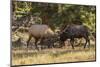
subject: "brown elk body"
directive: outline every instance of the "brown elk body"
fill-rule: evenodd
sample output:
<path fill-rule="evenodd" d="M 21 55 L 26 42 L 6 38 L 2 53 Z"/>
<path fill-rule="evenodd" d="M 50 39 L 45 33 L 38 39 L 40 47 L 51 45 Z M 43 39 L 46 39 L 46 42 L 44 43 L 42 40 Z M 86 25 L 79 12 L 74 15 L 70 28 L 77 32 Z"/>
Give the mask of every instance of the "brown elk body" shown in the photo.
<path fill-rule="evenodd" d="M 38 49 L 37 45 L 37 41 L 38 42 L 40 38 L 41 42 L 40 40 L 41 44 L 42 42 L 45 38 L 48 38 L 54 36 L 54 33 L 48 25 L 42 24 L 35 24 L 31 26 L 28 31 L 29 31 L 29 38 L 27 42 L 27 48 L 28 46 L 28 45 L 32 37 L 36 38 L 35 39 L 35 43 L 36 49 Z"/>

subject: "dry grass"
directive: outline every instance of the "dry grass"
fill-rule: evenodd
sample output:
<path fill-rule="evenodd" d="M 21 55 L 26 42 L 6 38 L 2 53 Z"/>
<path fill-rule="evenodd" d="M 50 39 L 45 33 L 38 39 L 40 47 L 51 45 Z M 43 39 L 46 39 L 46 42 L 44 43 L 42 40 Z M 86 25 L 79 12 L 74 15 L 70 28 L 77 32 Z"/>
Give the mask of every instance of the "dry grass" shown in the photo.
<path fill-rule="evenodd" d="M 35 64 L 39 64 L 54 63 L 69 62 L 84 61 L 92 61 L 96 60 L 95 57 L 95 45 L 92 44 L 90 48 L 89 50 L 89 48 L 83 49 L 82 45 L 81 47 L 79 46 L 80 47 L 75 47 L 74 51 L 71 47 L 71 46 L 66 47 L 62 48 L 47 49 L 41 50 L 43 51 L 38 51 L 31 49 L 20 49 L 22 48 L 18 49 L 19 48 L 15 49 L 12 49 L 12 65 L 24 65 Z"/>

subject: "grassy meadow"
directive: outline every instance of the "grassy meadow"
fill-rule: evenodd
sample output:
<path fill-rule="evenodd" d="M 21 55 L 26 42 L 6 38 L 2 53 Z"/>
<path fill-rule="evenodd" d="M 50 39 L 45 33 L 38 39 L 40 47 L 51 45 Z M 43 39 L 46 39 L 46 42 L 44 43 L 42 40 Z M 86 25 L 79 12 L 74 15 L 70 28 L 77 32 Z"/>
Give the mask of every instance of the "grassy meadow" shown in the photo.
<path fill-rule="evenodd" d="M 38 51 L 34 49 L 30 48 L 32 49 L 28 48 L 12 48 L 12 65 L 25 65 L 36 64 L 40 64 L 55 63 L 69 62 L 73 62 L 86 61 L 94 61 L 96 60 L 95 56 L 96 58 L 95 53 L 95 43 L 91 44 L 90 48 L 86 48 L 86 49 L 83 48 L 83 44 L 82 46 L 79 46 L 75 47 L 74 51 L 71 46 L 67 46 L 62 48 L 56 48 L 44 49 L 40 51 Z"/>

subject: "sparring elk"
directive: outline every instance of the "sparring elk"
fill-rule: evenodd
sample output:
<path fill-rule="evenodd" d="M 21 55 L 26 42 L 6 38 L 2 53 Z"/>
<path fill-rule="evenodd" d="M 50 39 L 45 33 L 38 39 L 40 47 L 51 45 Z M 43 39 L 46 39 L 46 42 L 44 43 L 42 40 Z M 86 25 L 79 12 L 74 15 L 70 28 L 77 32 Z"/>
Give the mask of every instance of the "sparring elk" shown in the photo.
<path fill-rule="evenodd" d="M 49 38 L 50 38 L 54 37 L 54 33 L 48 25 L 42 24 L 35 24 L 31 26 L 28 31 L 29 31 L 29 38 L 27 42 L 27 48 L 32 37 L 36 38 L 35 39 L 35 46 L 38 51 L 39 49 L 37 45 L 39 44 L 37 44 L 40 39 L 40 43 L 42 43 L 44 39 Z"/>
<path fill-rule="evenodd" d="M 83 37 L 84 38 L 86 42 L 85 41 L 84 47 L 85 49 L 87 42 L 90 47 L 89 33 L 89 28 L 87 26 L 83 25 L 70 24 L 72 25 L 68 25 L 60 34 L 60 39 L 61 47 L 65 45 L 64 42 L 68 39 L 70 39 L 70 42 L 73 49 L 74 49 L 74 39 L 77 38 L 82 38 Z"/>

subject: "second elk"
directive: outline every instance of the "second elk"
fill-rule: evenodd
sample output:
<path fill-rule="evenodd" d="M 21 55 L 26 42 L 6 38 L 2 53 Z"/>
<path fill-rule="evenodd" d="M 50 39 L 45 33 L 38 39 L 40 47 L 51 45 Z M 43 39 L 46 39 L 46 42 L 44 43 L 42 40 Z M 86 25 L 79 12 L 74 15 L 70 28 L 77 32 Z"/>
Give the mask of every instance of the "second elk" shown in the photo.
<path fill-rule="evenodd" d="M 61 46 L 62 46 L 66 45 L 63 43 L 68 39 L 70 39 L 70 42 L 73 49 L 74 49 L 74 39 L 77 38 L 82 38 L 83 37 L 84 38 L 86 42 L 85 41 L 84 47 L 85 49 L 87 42 L 90 47 L 89 33 L 89 28 L 88 27 L 84 25 L 80 25 L 72 24 L 73 25 L 68 25 L 60 34 L 60 40 Z"/>

